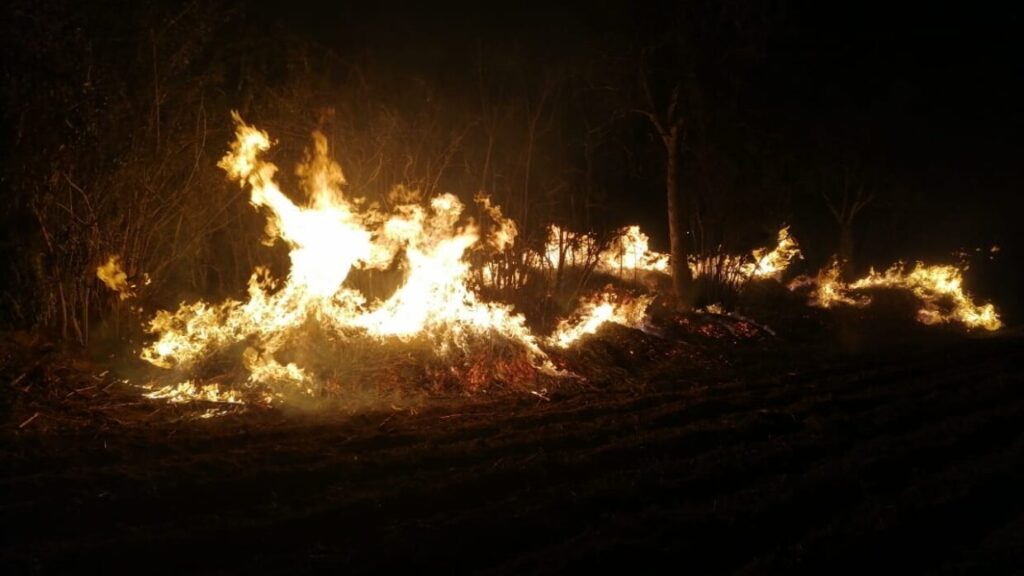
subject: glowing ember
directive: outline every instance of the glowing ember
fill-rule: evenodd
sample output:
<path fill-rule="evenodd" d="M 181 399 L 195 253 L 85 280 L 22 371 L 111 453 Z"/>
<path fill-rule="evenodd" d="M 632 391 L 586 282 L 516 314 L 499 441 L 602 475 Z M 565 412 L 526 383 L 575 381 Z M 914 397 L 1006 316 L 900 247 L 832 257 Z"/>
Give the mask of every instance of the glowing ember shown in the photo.
<path fill-rule="evenodd" d="M 605 291 L 582 303 L 573 318 L 561 321 L 550 338 L 554 345 L 564 348 L 572 344 L 584 335 L 593 334 L 604 324 L 610 322 L 637 328 L 641 327 L 646 317 L 646 310 L 654 298 L 649 296 L 633 297 L 619 295 L 609 290 Z"/>

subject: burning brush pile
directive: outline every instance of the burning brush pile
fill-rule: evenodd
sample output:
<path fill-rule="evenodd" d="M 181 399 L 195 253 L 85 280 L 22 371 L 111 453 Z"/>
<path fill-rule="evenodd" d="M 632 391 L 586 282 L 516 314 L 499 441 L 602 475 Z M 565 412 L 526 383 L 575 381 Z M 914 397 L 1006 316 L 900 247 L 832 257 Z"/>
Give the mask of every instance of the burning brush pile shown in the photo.
<path fill-rule="evenodd" d="M 343 170 L 329 156 L 326 139 L 319 133 L 297 173 L 305 200 L 298 204 L 279 188 L 276 166 L 263 158 L 273 144 L 267 134 L 236 117 L 236 139 L 218 166 L 250 193 L 250 203 L 266 215 L 266 243 L 283 242 L 289 250 L 290 268 L 286 278 L 275 278 L 267 268 L 257 268 L 250 277 L 246 298 L 215 303 L 200 300 L 156 313 L 147 326 L 154 338 L 140 356 L 163 371 L 146 395 L 178 402 L 198 400 L 219 403 L 260 404 L 351 395 L 356 390 L 398 388 L 408 382 L 424 382 L 436 389 L 477 390 L 496 387 L 526 390 L 542 396 L 552 384 L 574 375 L 563 352 L 608 323 L 645 330 L 650 338 L 659 337 L 647 314 L 655 296 L 606 289 L 586 299 L 546 337 L 529 330 L 525 317 L 506 304 L 483 300 L 478 289 L 488 273 L 470 268 L 471 254 L 499 256 L 516 242 L 517 226 L 485 198 L 477 199 L 490 222 L 485 229 L 464 215 L 465 205 L 451 193 L 425 199 L 398 188 L 385 206 L 345 195 Z M 999 328 L 999 319 L 991 305 L 978 306 L 962 291 L 960 270 L 950 267 L 919 267 L 907 272 L 900 266 L 852 283 L 841 283 L 835 266 L 792 282 L 790 289 L 807 291 L 813 304 L 824 307 L 840 304 L 867 305 L 863 290 L 874 286 L 905 287 L 924 302 L 919 319 L 928 323 L 957 321 L 972 327 Z M 647 237 L 635 226 L 622 229 L 610 244 L 599 245 L 592 237 L 551 226 L 544 250 L 528 254 L 538 268 L 584 267 L 634 282 L 643 275 L 668 273 L 669 255 L 650 251 Z M 776 247 L 755 250 L 750 255 L 692 259 L 689 266 L 696 277 L 713 273 L 739 284 L 759 279 L 779 279 L 801 251 L 787 228 L 781 229 Z M 348 281 L 355 271 L 400 271 L 402 279 L 389 295 L 372 299 Z M 133 292 L 114 257 L 96 271 L 101 280 L 125 299 Z"/>

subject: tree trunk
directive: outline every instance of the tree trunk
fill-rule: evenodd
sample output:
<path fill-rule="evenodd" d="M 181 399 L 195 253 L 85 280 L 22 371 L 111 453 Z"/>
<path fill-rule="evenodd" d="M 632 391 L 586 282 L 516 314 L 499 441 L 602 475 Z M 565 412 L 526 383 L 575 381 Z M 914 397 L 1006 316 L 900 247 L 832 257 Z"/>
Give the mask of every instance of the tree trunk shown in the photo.
<path fill-rule="evenodd" d="M 679 185 L 680 164 L 679 125 L 674 125 L 665 137 L 666 155 L 666 184 L 671 260 L 671 268 L 674 294 L 681 307 L 687 308 L 690 306 L 692 277 L 688 264 L 688 247 L 686 241 L 686 224 L 688 220 L 685 200 Z"/>

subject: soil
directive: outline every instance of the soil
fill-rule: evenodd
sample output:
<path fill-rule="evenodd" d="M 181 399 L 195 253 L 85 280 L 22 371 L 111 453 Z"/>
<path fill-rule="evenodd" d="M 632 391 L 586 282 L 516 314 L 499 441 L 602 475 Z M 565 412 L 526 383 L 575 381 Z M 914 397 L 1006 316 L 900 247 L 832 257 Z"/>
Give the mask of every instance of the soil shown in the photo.
<path fill-rule="evenodd" d="M 672 341 L 634 331 L 604 331 L 563 361 L 591 367 L 587 380 L 537 394 L 498 390 L 434 395 L 412 404 L 343 410 L 233 409 L 215 418 L 200 418 L 211 406 L 176 406 L 146 399 L 93 363 L 69 360 L 67 354 L 24 335 L 8 336 L 5 361 L 0 563 L 4 573 L 228 573 L 387 572 L 404 568 L 506 574 L 627 570 L 631 573 L 1006 573 L 1024 570 L 1024 333 L 1011 331 L 983 337 L 939 330 L 907 332 L 897 339 L 887 327 L 874 333 L 828 328 L 831 338 L 753 335 L 744 324 L 719 322 L 699 327 L 707 342 L 679 337 Z"/>

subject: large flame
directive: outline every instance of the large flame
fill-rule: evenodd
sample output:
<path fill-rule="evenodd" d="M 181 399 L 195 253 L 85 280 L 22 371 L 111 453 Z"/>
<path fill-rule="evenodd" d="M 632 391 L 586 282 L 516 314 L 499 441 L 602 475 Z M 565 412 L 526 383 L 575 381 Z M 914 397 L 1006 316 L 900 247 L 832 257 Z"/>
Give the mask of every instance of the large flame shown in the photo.
<path fill-rule="evenodd" d="M 282 363 L 275 356 L 294 331 L 310 321 L 329 329 L 341 341 L 354 334 L 382 339 L 428 336 L 440 355 L 463 345 L 473 335 L 494 334 L 518 344 L 541 371 L 551 369 L 545 353 L 525 325 L 525 319 L 506 305 L 482 302 L 467 286 L 469 267 L 463 256 L 481 239 L 476 224 L 462 221 L 463 205 L 453 194 L 439 195 L 426 203 L 400 205 L 387 215 L 372 207 L 361 210 L 362 200 L 346 198 L 342 191 L 345 182 L 340 167 L 329 158 L 325 138 L 315 134 L 313 149 L 298 171 L 308 199 L 299 205 L 282 192 L 275 179 L 277 167 L 259 157 L 272 146 L 267 133 L 244 123 L 236 114 L 237 138 L 220 164 L 231 178 L 250 188 L 252 205 L 266 210 L 268 241 L 282 240 L 289 246 L 290 274 L 281 283 L 260 267 L 250 279 L 247 300 L 211 304 L 202 301 L 183 305 L 175 312 L 160 311 L 148 327 L 158 338 L 141 353 L 144 359 L 160 367 L 186 369 L 214 351 L 242 341 L 248 344 L 242 359 L 252 382 L 289 383 L 307 390 L 312 376 L 294 362 Z M 370 303 L 359 291 L 343 286 L 352 268 L 385 269 L 401 258 L 407 271 L 404 282 L 386 301 Z M 497 224 L 488 242 L 502 248 L 514 239 L 516 229 L 488 202 L 483 206 Z M 206 393 L 189 384 L 162 391 L 175 397 Z"/>

